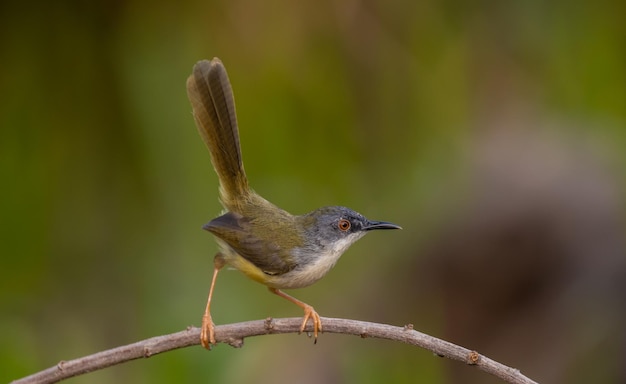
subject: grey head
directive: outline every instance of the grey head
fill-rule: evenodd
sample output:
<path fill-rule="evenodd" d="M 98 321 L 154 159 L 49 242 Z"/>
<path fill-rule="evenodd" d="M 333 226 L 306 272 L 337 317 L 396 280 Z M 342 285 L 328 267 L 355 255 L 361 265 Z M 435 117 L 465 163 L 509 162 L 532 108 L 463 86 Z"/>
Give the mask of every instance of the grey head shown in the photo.
<path fill-rule="evenodd" d="M 401 227 L 392 223 L 381 221 L 373 221 L 368 219 L 362 215 L 348 208 L 339 206 L 330 206 L 321 208 L 302 216 L 306 247 L 311 251 L 315 251 L 319 253 L 338 258 L 348 247 L 358 240 L 371 230 L 394 229 L 401 229 Z"/>
<path fill-rule="evenodd" d="M 348 208 L 337 206 L 331 206 L 318 209 L 305 215 L 295 217 L 298 223 L 297 227 L 301 240 L 300 245 L 291 249 L 290 253 L 296 266 L 290 271 L 284 274 L 272 277 L 271 286 L 279 288 L 300 288 L 312 284 L 321 278 L 332 268 L 343 253 L 351 245 L 371 230 L 384 229 L 402 229 L 397 225 L 387 222 L 369 220 L 362 215 Z"/>

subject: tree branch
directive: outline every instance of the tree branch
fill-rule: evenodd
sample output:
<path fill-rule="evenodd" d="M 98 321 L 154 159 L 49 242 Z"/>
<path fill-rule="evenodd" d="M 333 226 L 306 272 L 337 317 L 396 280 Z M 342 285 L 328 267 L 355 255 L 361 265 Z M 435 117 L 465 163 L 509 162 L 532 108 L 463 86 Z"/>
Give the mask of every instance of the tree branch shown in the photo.
<path fill-rule="evenodd" d="M 363 338 L 371 337 L 396 341 L 418 346 L 434 353 L 439 356 L 462 362 L 476 367 L 509 383 L 518 384 L 538 384 L 521 374 L 519 370 L 501 364 L 478 353 L 437 338 L 415 331 L 410 324 L 403 327 L 346 319 L 322 318 L 324 333 L 335 333 L 359 336 Z M 29 376 L 16 380 L 13 384 L 52 383 L 72 377 L 140 358 L 145 358 L 167 351 L 199 344 L 201 329 L 189 326 L 187 330 L 167 335 L 155 337 L 124 346 L 118 347 L 68 361 L 61 361 L 57 365 Z M 216 326 L 216 340 L 238 348 L 243 346 L 243 340 L 247 337 L 271 334 L 298 333 L 302 318 L 285 318 L 275 319 L 268 319 Z"/>

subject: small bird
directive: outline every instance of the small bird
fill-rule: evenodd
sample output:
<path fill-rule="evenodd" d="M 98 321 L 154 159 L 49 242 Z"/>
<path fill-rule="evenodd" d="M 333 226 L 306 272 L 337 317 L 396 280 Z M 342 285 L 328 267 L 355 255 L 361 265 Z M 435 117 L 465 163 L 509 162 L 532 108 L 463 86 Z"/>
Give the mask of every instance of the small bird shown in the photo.
<path fill-rule="evenodd" d="M 211 160 L 220 182 L 220 200 L 225 210 L 222 215 L 205 224 L 203 228 L 216 236 L 220 251 L 214 256 L 214 269 L 201 329 L 201 344 L 207 349 L 216 344 L 215 327 L 209 310 L 218 272 L 225 266 L 233 267 L 252 279 L 267 286 L 271 292 L 290 301 L 304 310 L 304 316 L 299 332 L 304 332 L 309 318 L 313 323 L 314 342 L 323 328 L 320 317 L 313 307 L 283 292 L 282 289 L 291 289 L 309 286 L 325 276 L 346 249 L 371 230 L 390 229 L 402 229 L 397 225 L 387 222 L 369 220 L 360 214 L 348 208 L 337 206 L 324 207 L 303 215 L 293 215 L 267 201 L 249 187 L 242 160 L 233 93 L 226 70 L 218 58 L 197 62 L 186 83 L 188 96 L 192 106 L 194 118 L 199 132 L 210 152 Z"/>

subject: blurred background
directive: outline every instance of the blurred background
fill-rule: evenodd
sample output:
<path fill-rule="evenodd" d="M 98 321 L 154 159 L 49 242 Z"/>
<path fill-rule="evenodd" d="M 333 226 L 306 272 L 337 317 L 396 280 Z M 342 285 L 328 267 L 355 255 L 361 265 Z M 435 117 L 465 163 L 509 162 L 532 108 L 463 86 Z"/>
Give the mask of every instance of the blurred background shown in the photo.
<path fill-rule="evenodd" d="M 220 213 L 216 177 L 195 127 L 184 85 L 195 61 L 219 56 L 227 66 L 236 98 L 244 160 L 251 184 L 264 197 L 293 213 L 304 213 L 322 205 L 346 205 L 373 219 L 398 222 L 405 230 L 371 234 L 351 248 L 327 277 L 311 287 L 289 293 L 313 305 L 322 316 L 352 318 L 401 326 L 411 322 L 417 330 L 475 349 L 544 383 L 626 383 L 626 254 L 624 218 L 626 155 L 626 2 L 606 0 L 592 2 L 333 1 L 299 2 L 205 1 L 158 2 L 124 1 L 3 2 L 0 6 L 0 242 L 0 382 L 6 382 L 66 360 L 200 324 L 210 281 L 215 242 L 200 226 Z M 283 335 L 247 339 L 243 350 L 219 345 L 210 353 L 198 347 L 175 351 L 68 380 L 72 383 L 136 382 L 323 383 L 493 383 L 500 382 L 473 368 L 439 358 L 426 351 L 391 342 L 327 334 L 315 346 L 305 336 Z M 212 313 L 217 324 L 273 317 L 301 316 L 301 311 L 235 271 L 220 274 Z"/>

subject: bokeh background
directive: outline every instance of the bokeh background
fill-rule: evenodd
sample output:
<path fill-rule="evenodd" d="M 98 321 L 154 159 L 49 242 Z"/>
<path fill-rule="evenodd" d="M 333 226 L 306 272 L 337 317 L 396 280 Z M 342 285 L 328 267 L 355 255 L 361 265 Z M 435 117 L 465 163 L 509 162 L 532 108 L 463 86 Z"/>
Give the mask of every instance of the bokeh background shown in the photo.
<path fill-rule="evenodd" d="M 217 181 L 195 127 L 184 84 L 196 60 L 219 56 L 227 66 L 236 97 L 244 159 L 251 183 L 261 195 L 293 213 L 304 213 L 323 205 L 347 205 L 372 218 L 400 223 L 404 231 L 373 233 L 352 247 L 328 276 L 314 286 L 290 293 L 315 306 L 322 316 L 353 318 L 399 325 L 412 323 L 417 329 L 479 351 L 544 383 L 626 383 L 626 264 L 624 214 L 626 155 L 626 3 L 619 1 L 332 1 L 299 2 L 205 1 L 156 2 L 131 0 L 3 2 L 0 6 L 0 243 L 0 382 L 6 382 L 76 357 L 199 324 L 209 286 L 215 242 L 200 226 L 218 214 Z M 220 345 L 210 353 L 196 346 L 71 379 L 70 383 L 166 383 L 177 382 L 280 383 L 497 383 L 482 372 L 414 348 L 385 341 L 325 334 L 314 347 L 306 336 L 282 335 L 247 339 L 243 350 Z M 234 271 L 219 275 L 213 314 L 217 324 L 302 314 L 300 310 Z"/>

